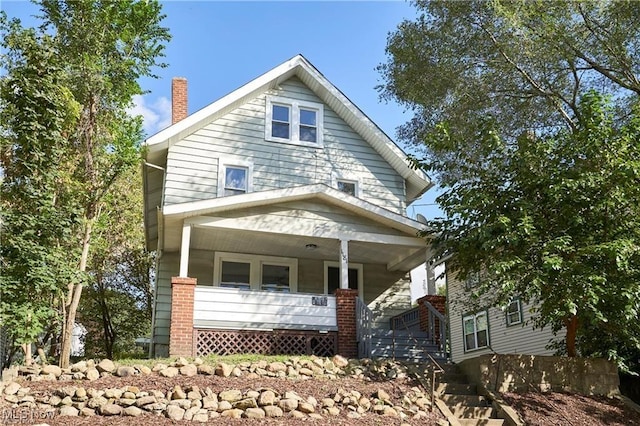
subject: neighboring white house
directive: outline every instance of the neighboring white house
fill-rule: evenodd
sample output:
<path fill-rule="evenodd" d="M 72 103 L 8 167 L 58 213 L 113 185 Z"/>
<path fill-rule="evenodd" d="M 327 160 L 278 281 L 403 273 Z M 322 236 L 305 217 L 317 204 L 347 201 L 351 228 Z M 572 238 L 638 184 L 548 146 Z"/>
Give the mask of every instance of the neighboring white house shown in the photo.
<path fill-rule="evenodd" d="M 408 272 L 426 260 L 426 241 L 416 235 L 424 226 L 406 216 L 406 207 L 432 186 L 425 174 L 408 166 L 405 153 L 359 109 L 300 54 L 195 113 L 186 116 L 186 80 L 174 80 L 174 124 L 146 140 L 144 175 L 145 225 L 148 250 L 158 250 L 157 280 L 152 329 L 151 353 L 159 357 L 168 355 L 172 312 L 172 277 L 197 278 L 193 307 L 193 328 L 228 332 L 228 339 L 239 341 L 239 331 L 309 330 L 328 334 L 336 329 L 334 289 L 357 289 L 359 297 L 373 309 L 378 324 L 386 324 L 389 316 L 410 307 Z"/>
<path fill-rule="evenodd" d="M 476 305 L 471 303 L 470 296 L 473 286 L 477 284 L 472 279 L 465 282 L 457 279 L 455 272 L 447 270 L 447 308 L 450 332 L 450 350 L 452 361 L 457 362 L 482 355 L 495 353 L 506 354 L 553 355 L 553 350 L 545 348 L 554 336 L 548 326 L 545 330 L 534 329 L 529 321 L 531 317 L 531 305 L 523 303 L 516 297 L 505 307 L 495 307 L 471 308 Z"/>

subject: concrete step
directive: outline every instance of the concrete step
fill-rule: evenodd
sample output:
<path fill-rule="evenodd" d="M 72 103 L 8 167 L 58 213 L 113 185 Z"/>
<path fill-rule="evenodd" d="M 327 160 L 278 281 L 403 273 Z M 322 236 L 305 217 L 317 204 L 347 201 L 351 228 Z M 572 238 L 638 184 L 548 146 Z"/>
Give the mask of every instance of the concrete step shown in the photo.
<path fill-rule="evenodd" d="M 496 418 L 496 414 L 495 410 L 491 407 L 484 407 L 470 406 L 458 405 L 452 406 L 448 404 L 447 405 L 453 414 L 460 419 L 462 418 L 483 419 L 489 419 Z"/>
<path fill-rule="evenodd" d="M 442 382 L 437 385 L 436 390 L 441 395 L 445 394 L 468 395 L 477 395 L 477 386 L 475 385 L 462 383 L 448 382 L 442 383 Z"/>
<path fill-rule="evenodd" d="M 471 395 L 467 394 L 462 395 L 454 394 L 449 394 L 447 393 L 440 396 L 440 399 L 444 401 L 449 407 L 459 406 L 478 407 L 486 407 L 491 405 L 488 400 L 483 396 L 472 394 Z"/>
<path fill-rule="evenodd" d="M 504 425 L 504 419 L 490 419 L 482 418 L 480 419 L 458 419 L 459 424 L 462 426 L 500 426 Z"/>

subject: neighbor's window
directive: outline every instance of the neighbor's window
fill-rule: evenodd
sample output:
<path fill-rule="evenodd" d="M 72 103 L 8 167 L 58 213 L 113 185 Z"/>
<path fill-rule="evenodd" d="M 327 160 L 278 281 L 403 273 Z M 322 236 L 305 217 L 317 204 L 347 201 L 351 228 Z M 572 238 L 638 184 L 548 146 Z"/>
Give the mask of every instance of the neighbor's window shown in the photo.
<path fill-rule="evenodd" d="M 311 146 L 321 146 L 322 140 L 323 104 L 279 97 L 268 96 L 266 102 L 266 114 L 265 139 L 270 141 L 290 143 Z"/>
<path fill-rule="evenodd" d="M 507 306 L 506 311 L 506 325 L 509 326 L 519 324 L 522 322 L 522 306 L 520 300 L 516 298 L 516 299 L 511 300 Z"/>
<path fill-rule="evenodd" d="M 480 285 L 481 281 L 481 274 L 478 272 L 473 272 L 468 274 L 467 278 L 465 281 L 465 288 L 466 290 L 470 290 Z"/>
<path fill-rule="evenodd" d="M 489 343 L 487 312 L 485 311 L 463 317 L 463 327 L 465 351 L 468 351 L 487 347 Z"/>

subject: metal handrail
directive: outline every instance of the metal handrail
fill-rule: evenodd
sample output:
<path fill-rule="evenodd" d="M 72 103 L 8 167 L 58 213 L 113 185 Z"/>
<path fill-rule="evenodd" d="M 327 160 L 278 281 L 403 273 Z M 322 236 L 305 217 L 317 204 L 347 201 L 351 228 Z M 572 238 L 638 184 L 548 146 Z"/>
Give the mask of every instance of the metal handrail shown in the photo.
<path fill-rule="evenodd" d="M 430 361 L 433 365 L 431 383 L 431 402 L 430 411 L 432 411 L 435 404 L 435 400 L 436 374 L 444 373 L 444 370 L 434 358 L 427 352 L 427 355 Z"/>

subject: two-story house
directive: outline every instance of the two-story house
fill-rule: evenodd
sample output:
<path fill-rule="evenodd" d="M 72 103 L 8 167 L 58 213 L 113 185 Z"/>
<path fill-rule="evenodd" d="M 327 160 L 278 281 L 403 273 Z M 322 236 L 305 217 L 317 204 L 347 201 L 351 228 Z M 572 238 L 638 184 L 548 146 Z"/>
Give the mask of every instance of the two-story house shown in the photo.
<path fill-rule="evenodd" d="M 407 272 L 426 260 L 426 241 L 416 235 L 424 225 L 406 217 L 407 206 L 432 186 L 426 174 L 407 165 L 405 153 L 353 103 L 300 54 L 195 113 L 187 116 L 186 79 L 173 79 L 173 125 L 150 137 L 145 143 L 144 189 L 147 248 L 158 253 L 151 351 L 156 356 L 256 351 L 329 353 L 349 344 L 348 326 L 341 326 L 343 304 L 340 294 L 353 294 L 373 310 L 376 324 L 384 325 L 390 316 L 410 306 Z"/>

